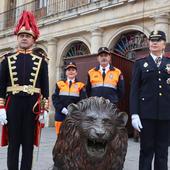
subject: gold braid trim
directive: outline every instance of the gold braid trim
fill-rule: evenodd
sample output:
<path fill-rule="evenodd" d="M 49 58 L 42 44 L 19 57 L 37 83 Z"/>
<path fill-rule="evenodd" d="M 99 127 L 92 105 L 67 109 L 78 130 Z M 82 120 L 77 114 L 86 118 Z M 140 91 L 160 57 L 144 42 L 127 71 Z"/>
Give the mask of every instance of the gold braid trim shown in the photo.
<path fill-rule="evenodd" d="M 34 78 L 32 82 L 33 82 L 33 87 L 35 87 L 38 76 L 40 68 L 42 62 L 42 58 L 33 54 L 29 54 L 33 57 L 32 60 L 38 59 L 38 62 L 33 64 L 36 64 L 37 68 L 37 69 L 34 70 L 36 71 L 34 75 L 33 73 L 32 75 Z"/>
<path fill-rule="evenodd" d="M 19 54 L 17 53 L 13 55 L 8 57 L 8 63 L 10 75 L 11 81 L 11 85 L 14 86 L 15 85 L 14 81 L 18 80 L 13 78 L 15 77 L 13 77 L 14 75 L 12 70 L 16 69 L 14 68 L 16 67 L 11 65 L 15 64 L 10 60 L 12 59 L 16 60 L 17 58 L 15 57 Z"/>

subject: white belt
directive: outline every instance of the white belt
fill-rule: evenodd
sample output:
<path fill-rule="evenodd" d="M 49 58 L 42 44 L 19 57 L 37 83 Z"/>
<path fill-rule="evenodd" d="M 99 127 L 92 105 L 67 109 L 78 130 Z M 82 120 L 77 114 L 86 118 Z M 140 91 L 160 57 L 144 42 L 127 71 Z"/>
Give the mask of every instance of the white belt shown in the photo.
<path fill-rule="evenodd" d="M 12 94 L 17 94 L 15 93 L 23 92 L 33 95 L 35 93 L 40 93 L 41 92 L 40 88 L 36 88 L 30 85 L 25 85 L 21 86 L 8 86 L 7 88 L 7 92 L 12 92 Z"/>

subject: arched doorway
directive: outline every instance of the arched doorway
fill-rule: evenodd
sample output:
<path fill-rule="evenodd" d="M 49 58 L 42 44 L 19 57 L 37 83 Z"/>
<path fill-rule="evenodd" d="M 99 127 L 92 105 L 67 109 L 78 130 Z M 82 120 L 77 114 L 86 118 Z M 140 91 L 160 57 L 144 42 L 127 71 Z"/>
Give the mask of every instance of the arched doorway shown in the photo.
<path fill-rule="evenodd" d="M 76 63 L 78 70 L 78 77 L 77 75 L 78 80 L 85 82 L 87 77 L 87 71 L 96 64 L 96 58 L 90 55 L 90 51 L 88 47 L 84 42 L 80 41 L 75 41 L 68 45 L 68 46 L 65 51 L 64 58 L 64 65 L 69 61 L 74 61 Z M 65 75 L 61 76 L 64 77 L 64 76 Z M 90 63 L 89 61 L 90 58 Z"/>
<path fill-rule="evenodd" d="M 119 68 L 122 72 L 124 76 L 125 82 L 125 93 L 124 100 L 120 103 L 119 104 L 120 109 L 123 111 L 127 112 L 129 116 L 128 127 L 128 132 L 131 137 L 133 134 L 133 129 L 131 125 L 131 122 L 129 108 L 129 98 L 131 83 L 132 70 L 133 66 L 135 60 L 144 56 L 148 54 L 148 46 L 147 39 L 146 35 L 139 31 L 129 31 L 131 32 L 122 33 L 119 37 L 117 41 L 112 47 L 111 49 L 113 57 L 112 58 L 113 65 Z"/>
<path fill-rule="evenodd" d="M 121 35 L 119 39 L 115 45 L 112 49 L 114 54 L 120 56 L 121 56 L 130 60 L 134 61 L 136 59 L 141 57 L 147 53 L 148 49 L 147 47 L 148 47 L 147 39 L 146 35 L 139 31 L 132 31 Z"/>
<path fill-rule="evenodd" d="M 65 59 L 69 58 L 70 57 L 80 56 L 89 54 L 90 52 L 90 51 L 85 43 L 81 41 L 76 41 L 72 43 L 67 47 L 67 49 L 65 55 Z"/>

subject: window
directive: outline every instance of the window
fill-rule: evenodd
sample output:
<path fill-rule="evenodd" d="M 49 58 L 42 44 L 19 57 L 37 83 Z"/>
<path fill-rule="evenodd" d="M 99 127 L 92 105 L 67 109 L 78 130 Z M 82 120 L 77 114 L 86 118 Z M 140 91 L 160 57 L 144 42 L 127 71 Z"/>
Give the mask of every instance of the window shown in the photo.
<path fill-rule="evenodd" d="M 69 48 L 67 52 L 66 51 L 66 56 L 64 57 L 71 57 L 85 55 L 90 54 L 90 52 L 87 46 L 83 42 L 79 41 L 72 43 Z"/>
<path fill-rule="evenodd" d="M 46 16 L 47 12 L 47 1 L 49 0 L 38 0 L 36 1 L 35 2 L 35 9 L 36 7 L 35 14 L 36 18 L 39 19 L 43 17 L 44 16 Z"/>
<path fill-rule="evenodd" d="M 37 8 L 42 8 L 47 6 L 47 1 L 49 0 L 37 0 L 36 5 L 37 3 Z"/>
<path fill-rule="evenodd" d="M 118 55 L 118 56 L 122 56 L 128 58 L 129 60 L 133 60 L 136 59 L 136 53 L 140 53 L 139 52 L 144 50 L 145 48 L 146 50 L 147 44 L 147 39 L 146 35 L 139 31 L 133 31 L 128 33 L 122 34 L 120 38 L 116 44 L 113 48 L 114 53 Z"/>

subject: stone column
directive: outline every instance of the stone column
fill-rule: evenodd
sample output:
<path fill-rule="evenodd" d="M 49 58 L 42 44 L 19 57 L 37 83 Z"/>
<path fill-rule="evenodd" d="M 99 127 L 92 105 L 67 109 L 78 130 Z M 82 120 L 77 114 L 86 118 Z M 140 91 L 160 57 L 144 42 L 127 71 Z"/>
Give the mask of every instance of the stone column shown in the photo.
<path fill-rule="evenodd" d="M 155 25 L 154 25 L 156 30 L 160 30 L 165 32 L 167 37 L 167 42 L 170 42 L 169 26 L 169 14 L 168 13 L 166 14 L 158 15 L 154 17 L 155 21 Z"/>
<path fill-rule="evenodd" d="M 48 65 L 49 77 L 49 86 L 50 102 L 50 106 L 49 119 L 47 125 L 48 126 L 53 126 L 54 124 L 54 112 L 55 114 L 54 108 L 52 104 L 52 102 L 51 97 L 55 89 L 56 79 L 57 72 L 56 68 L 57 54 L 57 39 L 53 38 L 54 39 L 47 40 L 48 55 L 49 61 Z"/>
<path fill-rule="evenodd" d="M 98 49 L 102 46 L 102 31 L 103 33 L 102 29 L 96 28 L 98 29 L 95 29 L 91 30 L 91 36 L 92 34 L 91 41 L 91 54 L 93 54 L 97 53 Z"/>

